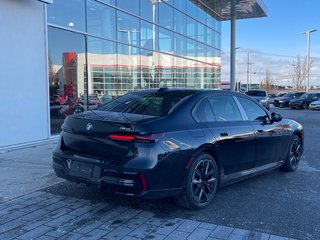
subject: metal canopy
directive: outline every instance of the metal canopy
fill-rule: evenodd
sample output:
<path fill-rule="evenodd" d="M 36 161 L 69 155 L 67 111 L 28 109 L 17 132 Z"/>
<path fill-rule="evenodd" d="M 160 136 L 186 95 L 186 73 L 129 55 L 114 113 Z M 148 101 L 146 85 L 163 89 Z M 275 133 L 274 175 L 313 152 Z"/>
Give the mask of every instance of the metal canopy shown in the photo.
<path fill-rule="evenodd" d="M 251 18 L 266 17 L 267 15 L 267 10 L 264 4 L 261 0 L 236 0 L 235 3 L 235 11 L 236 19 L 246 19 Z M 231 6 L 231 2 L 233 1 L 227 0 L 221 0 L 221 13 L 220 11 L 222 21 L 229 20 L 230 20 L 232 15 Z"/>
<path fill-rule="evenodd" d="M 263 0 L 234 0 L 235 6 L 235 15 L 236 19 L 243 19 L 263 17 L 267 17 L 267 11 L 266 7 L 262 1 Z M 219 20 L 224 21 L 231 20 L 232 16 L 232 0 L 191 0 L 200 7 Z M 198 3 L 202 3 L 206 5 L 206 7 L 202 6 Z"/>

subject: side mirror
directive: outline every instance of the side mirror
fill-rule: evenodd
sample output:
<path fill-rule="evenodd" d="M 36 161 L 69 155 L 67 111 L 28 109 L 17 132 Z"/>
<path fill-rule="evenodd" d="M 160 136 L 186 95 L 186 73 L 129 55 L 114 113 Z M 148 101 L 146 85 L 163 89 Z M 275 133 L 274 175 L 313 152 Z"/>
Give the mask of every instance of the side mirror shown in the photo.
<path fill-rule="evenodd" d="M 282 116 L 280 114 L 273 112 L 271 114 L 271 121 L 274 122 L 278 122 L 282 120 Z"/>

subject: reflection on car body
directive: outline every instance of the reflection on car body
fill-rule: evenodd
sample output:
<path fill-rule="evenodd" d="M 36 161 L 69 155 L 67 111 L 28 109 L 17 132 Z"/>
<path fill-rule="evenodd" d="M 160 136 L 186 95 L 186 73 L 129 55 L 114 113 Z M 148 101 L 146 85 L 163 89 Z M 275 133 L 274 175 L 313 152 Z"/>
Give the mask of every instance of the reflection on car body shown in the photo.
<path fill-rule="evenodd" d="M 206 207 L 212 200 L 218 188 L 263 172 L 280 167 L 283 171 L 296 171 L 303 151 L 304 138 L 303 127 L 293 120 L 284 119 L 278 114 L 269 112 L 254 100 L 244 94 L 232 92 L 190 89 L 172 89 L 162 88 L 158 89 L 143 90 L 129 93 L 106 104 L 96 110 L 68 116 L 64 122 L 59 142 L 53 153 L 53 168 L 57 176 L 73 181 L 90 184 L 106 190 L 131 196 L 150 198 L 173 197 L 179 205 L 194 209 Z"/>

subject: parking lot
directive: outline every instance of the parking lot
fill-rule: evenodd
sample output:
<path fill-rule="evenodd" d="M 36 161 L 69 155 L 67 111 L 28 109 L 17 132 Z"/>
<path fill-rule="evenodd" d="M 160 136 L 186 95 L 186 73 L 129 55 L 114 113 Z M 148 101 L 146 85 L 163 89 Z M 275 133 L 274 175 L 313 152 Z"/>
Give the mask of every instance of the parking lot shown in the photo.
<path fill-rule="evenodd" d="M 273 108 L 271 110 L 298 121 L 304 125 L 305 131 L 305 150 L 299 170 L 293 173 L 284 173 L 278 170 L 223 188 L 217 194 L 213 203 L 206 209 L 198 211 L 187 210 L 176 206 L 172 199 L 150 200 L 135 199 L 122 196 L 106 194 L 85 186 L 67 182 L 62 182 L 4 204 L 0 216 L 0 239 L 8 239 L 12 238 L 27 239 L 33 238 L 54 239 L 60 237 L 64 239 L 92 238 L 96 239 L 103 235 L 107 239 L 120 239 L 124 237 L 128 239 L 150 238 L 155 239 L 185 239 L 187 235 L 191 239 L 289 239 L 287 238 L 271 238 L 272 234 L 299 239 L 320 239 L 320 208 L 319 204 L 320 194 L 320 143 L 319 139 L 320 131 L 320 111 L 283 109 Z M 251 231 L 266 233 L 271 235 L 251 235 L 251 238 L 245 238 L 245 232 L 238 229 L 247 229 Z M 182 231 L 175 232 L 176 235 L 170 235 L 172 229 L 187 228 Z M 144 229 L 135 232 L 134 228 L 145 225 Z M 199 225 L 204 221 L 210 225 Z M 195 221 L 186 223 L 186 219 Z M 236 232 L 240 233 L 231 238 Z"/>

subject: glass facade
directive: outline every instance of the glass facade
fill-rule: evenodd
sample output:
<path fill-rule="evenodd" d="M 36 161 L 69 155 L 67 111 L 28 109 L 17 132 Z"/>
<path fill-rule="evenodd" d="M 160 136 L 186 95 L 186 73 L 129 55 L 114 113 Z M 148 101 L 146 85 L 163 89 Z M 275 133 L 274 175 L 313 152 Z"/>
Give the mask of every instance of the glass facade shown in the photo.
<path fill-rule="evenodd" d="M 207 88 L 212 89 L 219 88 L 220 84 L 221 53 L 220 40 L 220 21 L 212 17 L 218 15 L 204 5 L 199 6 L 190 0 L 170 0 L 164 1 L 150 0 L 55 0 L 53 4 L 48 5 L 47 11 L 48 19 L 48 42 L 49 54 L 51 125 L 52 134 L 58 133 L 64 117 L 73 113 L 95 108 L 111 99 L 137 89 L 169 87 Z"/>

